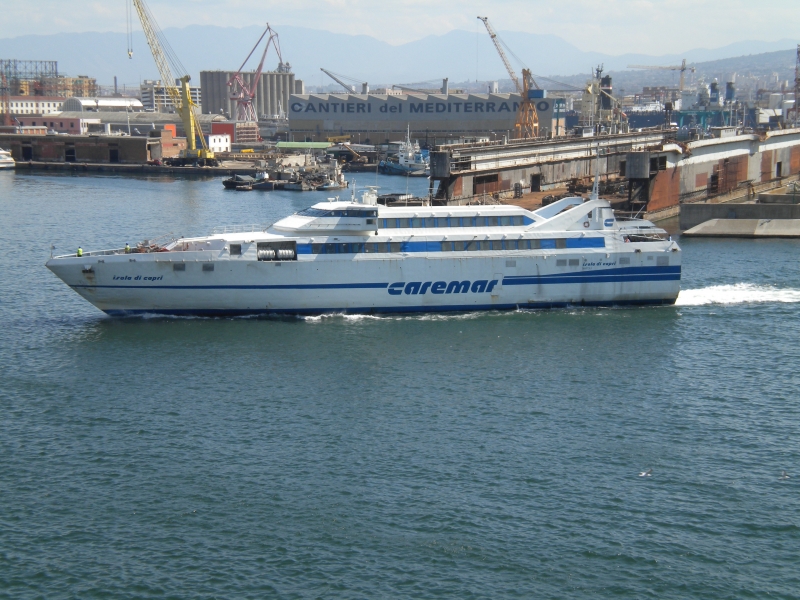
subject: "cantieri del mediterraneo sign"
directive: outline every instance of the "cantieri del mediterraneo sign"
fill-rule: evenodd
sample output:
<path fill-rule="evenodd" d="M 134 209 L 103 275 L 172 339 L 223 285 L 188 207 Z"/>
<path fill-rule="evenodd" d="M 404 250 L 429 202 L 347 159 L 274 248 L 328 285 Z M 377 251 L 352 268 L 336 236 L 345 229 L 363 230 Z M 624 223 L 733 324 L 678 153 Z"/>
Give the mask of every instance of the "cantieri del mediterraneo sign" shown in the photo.
<path fill-rule="evenodd" d="M 515 94 L 502 94 L 431 96 L 414 96 L 348 95 L 336 96 L 324 94 L 313 95 L 292 95 L 290 101 L 290 118 L 295 120 L 324 121 L 334 120 L 340 123 L 371 121 L 439 121 L 446 120 L 461 121 L 500 120 L 514 122 L 520 103 L 519 96 Z M 540 99 L 535 102 L 540 119 L 552 118 L 553 107 L 551 99 Z"/>

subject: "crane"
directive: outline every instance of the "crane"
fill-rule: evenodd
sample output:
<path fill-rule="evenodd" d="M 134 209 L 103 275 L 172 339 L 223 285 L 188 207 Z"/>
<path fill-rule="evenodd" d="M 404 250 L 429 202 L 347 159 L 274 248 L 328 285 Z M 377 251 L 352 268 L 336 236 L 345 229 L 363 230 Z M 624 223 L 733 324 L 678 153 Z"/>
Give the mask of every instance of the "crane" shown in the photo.
<path fill-rule="evenodd" d="M 697 68 L 693 67 L 687 67 L 686 63 L 686 59 L 683 59 L 682 64 L 675 66 L 654 66 L 632 65 L 628 65 L 628 69 L 663 70 L 680 71 L 680 80 L 679 87 L 680 91 L 684 91 L 685 87 L 685 72 L 688 70 L 695 74 Z"/>
<path fill-rule="evenodd" d="M 322 68 L 319 69 L 326 74 L 332 79 L 346 89 L 350 93 L 356 93 L 356 89 L 355 85 L 347 84 L 345 80 L 349 80 L 360 84 L 362 89 L 361 94 L 369 94 L 369 89 L 368 82 L 359 82 L 359 80 L 343 75 L 334 73 Z"/>
<path fill-rule="evenodd" d="M 192 100 L 189 85 L 190 77 L 187 73 L 178 79 L 174 78 L 170 63 L 180 72 L 186 71 L 167 42 L 148 7 L 145 0 L 131 0 L 140 20 L 146 38 L 166 91 L 169 95 L 173 105 L 183 124 L 187 141 L 187 149 L 181 152 L 181 158 L 205 161 L 214 161 L 214 154 L 208 148 L 197 120 L 194 110 L 195 105 Z M 198 133 L 202 148 L 197 148 L 196 138 Z M 129 53 L 133 52 L 129 47 Z"/>
<path fill-rule="evenodd" d="M 538 117 L 535 106 L 530 97 L 530 90 L 537 87 L 530 70 L 525 67 L 522 71 L 522 83 L 516 75 L 503 49 L 502 43 L 487 17 L 476 17 L 483 22 L 507 71 L 513 82 L 517 91 L 522 96 L 515 124 L 515 138 L 520 139 L 528 139 L 538 137 L 539 131 Z"/>
<path fill-rule="evenodd" d="M 252 102 L 256 94 L 257 87 L 260 80 L 265 59 L 270 46 L 274 47 L 279 59 L 278 72 L 285 72 L 289 65 L 283 62 L 277 33 L 267 23 L 266 28 L 240 67 L 227 83 L 231 89 L 230 98 L 236 102 L 236 113 L 235 121 L 257 121 L 257 116 Z M 242 76 L 242 69 L 266 35 L 269 34 L 260 62 L 249 86 Z"/>

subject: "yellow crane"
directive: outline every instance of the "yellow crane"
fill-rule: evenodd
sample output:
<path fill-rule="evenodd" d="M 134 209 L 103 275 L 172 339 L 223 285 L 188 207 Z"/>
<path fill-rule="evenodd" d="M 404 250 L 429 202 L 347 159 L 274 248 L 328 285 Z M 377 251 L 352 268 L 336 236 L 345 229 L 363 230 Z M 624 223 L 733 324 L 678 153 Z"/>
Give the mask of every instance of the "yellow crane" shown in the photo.
<path fill-rule="evenodd" d="M 143 30 L 161 78 L 162 83 L 172 102 L 173 106 L 180 117 L 186 134 L 187 144 L 186 150 L 181 152 L 181 158 L 203 162 L 209 162 L 214 163 L 214 154 L 208 148 L 197 120 L 194 110 L 195 105 L 192 101 L 189 84 L 190 78 L 189 74 L 184 74 L 178 79 L 174 78 L 170 62 L 181 72 L 185 71 L 177 57 L 167 43 L 149 8 L 144 0 L 131 0 L 141 23 Z M 165 43 L 169 52 L 169 60 L 161 41 Z M 197 147 L 196 138 L 200 140 L 201 148 Z M 127 53 L 132 57 L 132 50 L 130 46 Z M 180 88 L 175 82 L 180 81 Z"/>
<path fill-rule="evenodd" d="M 489 22 L 488 17 L 481 17 L 476 17 L 483 22 L 508 73 L 521 97 L 520 105 L 517 115 L 515 126 L 515 138 L 520 139 L 536 138 L 539 134 L 539 123 L 535 105 L 528 92 L 536 86 L 531 73 L 526 67 L 522 71 L 522 83 L 516 75 L 503 49 L 502 44 L 497 34 Z"/>
<path fill-rule="evenodd" d="M 695 67 L 687 67 L 686 63 L 686 59 L 683 59 L 682 64 L 675 66 L 654 66 L 632 65 L 628 65 L 628 68 L 632 69 L 655 70 L 665 70 L 680 71 L 680 80 L 679 87 L 680 91 L 684 91 L 685 87 L 685 72 L 688 70 L 693 73 L 696 71 Z"/>

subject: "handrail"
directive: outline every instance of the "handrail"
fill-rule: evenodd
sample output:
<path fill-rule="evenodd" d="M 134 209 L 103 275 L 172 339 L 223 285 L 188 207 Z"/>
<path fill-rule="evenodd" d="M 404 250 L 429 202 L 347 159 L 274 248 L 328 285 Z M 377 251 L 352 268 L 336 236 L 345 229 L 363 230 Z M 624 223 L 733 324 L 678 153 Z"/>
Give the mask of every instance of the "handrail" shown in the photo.
<path fill-rule="evenodd" d="M 245 224 L 222 226 L 214 227 L 211 231 L 211 235 L 234 233 L 257 232 L 255 231 L 265 232 L 273 223 L 268 224 Z"/>

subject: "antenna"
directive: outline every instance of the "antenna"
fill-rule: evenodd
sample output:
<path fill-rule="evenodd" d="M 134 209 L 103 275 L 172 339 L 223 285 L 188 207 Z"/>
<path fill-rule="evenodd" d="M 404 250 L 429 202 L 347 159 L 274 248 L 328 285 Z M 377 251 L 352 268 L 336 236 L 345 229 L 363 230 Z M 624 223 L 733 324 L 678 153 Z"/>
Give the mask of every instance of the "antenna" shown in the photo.
<path fill-rule="evenodd" d="M 600 168 L 600 144 L 598 138 L 596 149 L 595 174 L 594 182 L 592 190 L 590 197 L 590 200 L 599 200 L 599 190 Z"/>

